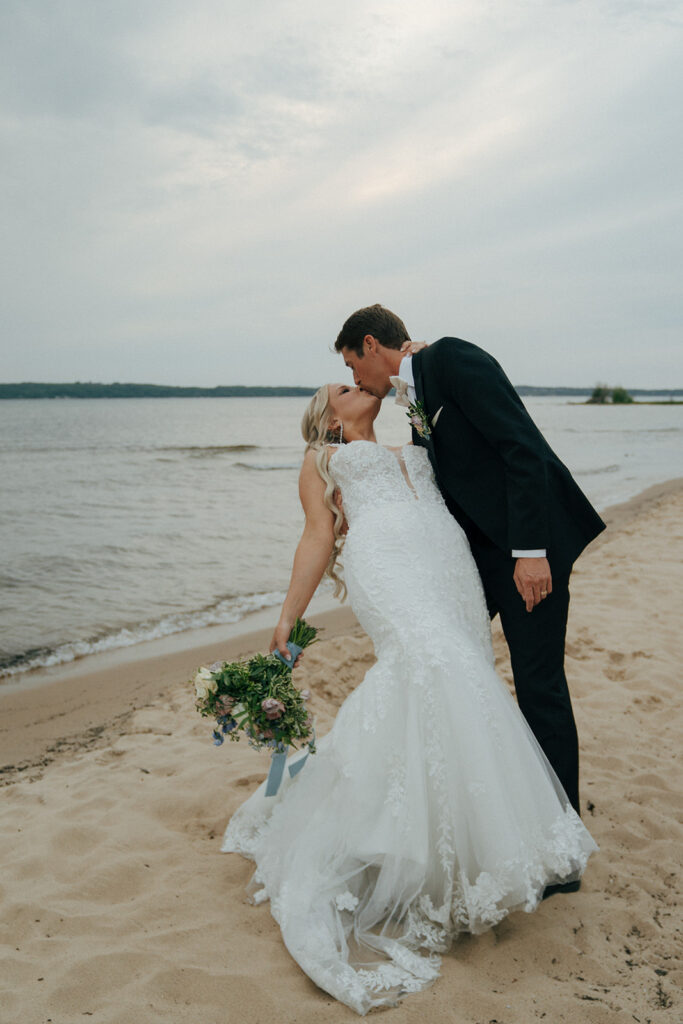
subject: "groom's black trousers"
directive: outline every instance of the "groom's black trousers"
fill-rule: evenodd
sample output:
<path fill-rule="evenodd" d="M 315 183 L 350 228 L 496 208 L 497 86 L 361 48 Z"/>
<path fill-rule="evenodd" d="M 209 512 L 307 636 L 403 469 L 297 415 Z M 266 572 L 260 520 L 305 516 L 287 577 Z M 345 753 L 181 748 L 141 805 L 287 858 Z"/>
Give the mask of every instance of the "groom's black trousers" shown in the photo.
<path fill-rule="evenodd" d="M 564 668 L 565 639 L 569 601 L 569 572 L 553 575 L 551 593 L 529 612 L 516 588 L 513 578 L 515 559 L 507 556 L 496 547 L 470 537 L 472 551 L 480 572 L 491 617 L 498 613 L 509 649 L 518 704 L 535 736 L 560 780 L 575 810 L 579 813 L 579 767 L 578 738 Z"/>

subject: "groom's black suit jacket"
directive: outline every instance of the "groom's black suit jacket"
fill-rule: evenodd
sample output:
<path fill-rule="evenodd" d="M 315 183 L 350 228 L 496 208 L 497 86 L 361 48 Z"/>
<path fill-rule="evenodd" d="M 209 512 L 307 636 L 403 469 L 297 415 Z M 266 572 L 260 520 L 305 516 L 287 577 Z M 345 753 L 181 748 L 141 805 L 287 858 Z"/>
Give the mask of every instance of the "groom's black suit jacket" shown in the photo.
<path fill-rule="evenodd" d="M 583 549 L 606 526 L 567 470 L 546 442 L 498 362 L 481 348 L 464 340 L 445 337 L 412 356 L 412 364 L 417 397 L 423 404 L 429 421 L 442 409 L 427 443 L 413 432 L 414 443 L 426 445 L 440 488 L 451 511 L 471 539 L 487 539 L 509 557 L 513 549 L 546 548 L 553 571 L 568 570 Z"/>

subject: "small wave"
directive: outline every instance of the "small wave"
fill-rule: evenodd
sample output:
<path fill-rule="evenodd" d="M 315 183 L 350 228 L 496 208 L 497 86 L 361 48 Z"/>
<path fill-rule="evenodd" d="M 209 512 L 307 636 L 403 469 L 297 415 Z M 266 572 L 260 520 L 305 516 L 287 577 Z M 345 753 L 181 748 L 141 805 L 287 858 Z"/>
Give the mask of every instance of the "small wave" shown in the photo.
<path fill-rule="evenodd" d="M 188 446 L 166 446 L 153 449 L 159 451 L 186 453 L 197 456 L 233 453 L 241 453 L 258 449 L 261 446 L 254 444 L 234 444 L 236 445 Z"/>
<path fill-rule="evenodd" d="M 648 435 L 673 434 L 683 433 L 683 427 L 676 426 L 658 427 L 648 427 L 636 426 L 630 427 L 612 425 L 602 428 L 594 428 L 590 432 L 597 435 L 611 435 L 615 437 L 625 439 L 631 436 L 638 438 L 643 437 Z"/>
<path fill-rule="evenodd" d="M 80 452 L 94 452 L 101 453 L 107 451 L 145 452 L 169 452 L 184 453 L 196 456 L 238 453 L 256 450 L 262 446 L 256 444 L 208 445 L 153 446 L 136 444 L 124 445 L 107 445 L 79 444 L 75 445 L 56 444 L 36 446 L 1 446 L 0 450 L 14 452 L 22 454 Z"/>
<path fill-rule="evenodd" d="M 33 648 L 21 653 L 7 656 L 0 661 L 0 678 L 6 678 L 37 669 L 66 664 L 87 656 L 127 647 L 179 633 L 209 626 L 240 622 L 249 613 L 281 604 L 285 596 L 284 592 L 277 591 L 225 598 L 212 605 L 195 611 L 170 615 L 155 622 L 146 622 L 129 628 L 125 627 L 115 631 L 86 640 L 68 642 L 53 648 Z"/>
<path fill-rule="evenodd" d="M 0 591 L 13 589 L 22 587 L 23 581 L 18 578 L 0 572 Z"/>
<path fill-rule="evenodd" d="M 583 470 L 578 469 L 574 471 L 574 475 L 579 476 L 591 476 L 617 472 L 622 468 L 616 464 L 606 466 Z"/>
<path fill-rule="evenodd" d="M 30 454 L 79 452 L 95 452 L 99 453 L 120 450 L 122 446 L 107 444 L 70 444 L 34 445 L 16 443 L 5 445 L 0 445 L 0 451 L 21 455 Z"/>
<path fill-rule="evenodd" d="M 297 470 L 302 466 L 300 461 L 288 463 L 249 463 L 239 461 L 235 463 L 235 467 L 249 470 L 262 471 Z"/>

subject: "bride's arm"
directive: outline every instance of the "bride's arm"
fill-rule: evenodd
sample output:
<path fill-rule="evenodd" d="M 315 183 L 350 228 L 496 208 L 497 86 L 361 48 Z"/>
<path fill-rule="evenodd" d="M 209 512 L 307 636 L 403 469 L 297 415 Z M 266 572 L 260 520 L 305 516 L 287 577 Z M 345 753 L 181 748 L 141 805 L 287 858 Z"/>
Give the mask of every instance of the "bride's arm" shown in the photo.
<path fill-rule="evenodd" d="M 289 654 L 286 644 L 296 618 L 303 615 L 325 571 L 335 543 L 334 528 L 334 515 L 326 506 L 324 501 L 325 485 L 315 465 L 316 453 L 310 450 L 304 458 L 299 480 L 299 493 L 305 516 L 305 525 L 294 558 L 289 587 L 270 646 L 271 653 L 276 647 L 286 658 Z"/>

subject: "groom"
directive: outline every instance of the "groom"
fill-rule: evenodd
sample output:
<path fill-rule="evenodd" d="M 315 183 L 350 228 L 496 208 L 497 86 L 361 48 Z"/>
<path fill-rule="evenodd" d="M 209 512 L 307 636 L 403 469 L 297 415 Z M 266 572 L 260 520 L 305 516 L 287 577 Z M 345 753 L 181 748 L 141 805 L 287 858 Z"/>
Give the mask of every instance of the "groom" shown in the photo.
<path fill-rule="evenodd" d="M 564 669 L 564 648 L 569 598 L 568 582 L 573 563 L 585 546 L 606 527 L 565 467 L 547 444 L 497 361 L 479 347 L 461 339 L 445 337 L 410 356 L 400 350 L 410 338 L 400 318 L 379 304 L 355 311 L 345 323 L 334 345 L 354 374 L 355 383 L 381 399 L 396 385 L 397 401 L 410 407 L 414 443 L 426 447 L 447 506 L 466 533 L 483 582 L 490 617 L 499 614 L 510 652 L 518 704 L 574 806 L 580 814 L 578 783 L 578 740 Z"/>

